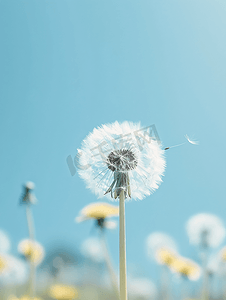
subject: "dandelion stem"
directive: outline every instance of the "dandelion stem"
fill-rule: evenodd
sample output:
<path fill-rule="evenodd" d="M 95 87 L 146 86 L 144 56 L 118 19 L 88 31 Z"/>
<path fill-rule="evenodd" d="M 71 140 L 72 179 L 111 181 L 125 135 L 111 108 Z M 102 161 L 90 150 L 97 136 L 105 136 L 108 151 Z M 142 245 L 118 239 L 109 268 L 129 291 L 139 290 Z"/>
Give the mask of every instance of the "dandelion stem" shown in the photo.
<path fill-rule="evenodd" d="M 119 248 L 120 256 L 120 300 L 127 300 L 127 287 L 126 268 L 126 245 L 125 226 L 125 197 L 124 190 L 122 190 L 120 194 L 119 217 L 120 224 L 119 233 L 120 237 L 119 244 L 120 250 Z"/>
<path fill-rule="evenodd" d="M 117 299 L 119 299 L 119 291 L 116 274 L 115 274 L 113 266 L 108 249 L 105 236 L 103 229 L 101 229 L 101 238 L 102 246 L 104 254 L 105 261 L 111 278 L 112 286 L 115 292 Z"/>
<path fill-rule="evenodd" d="M 207 252 L 205 250 L 201 253 L 202 257 L 202 261 L 203 273 L 203 282 L 202 291 L 202 295 L 201 299 L 204 300 L 208 300 L 208 281 L 207 264 Z"/>
<path fill-rule="evenodd" d="M 29 292 L 31 297 L 34 297 L 35 295 L 35 289 L 36 273 L 35 264 L 32 258 L 32 254 L 31 253 L 30 262 L 30 273 L 29 288 Z M 31 209 L 29 204 L 27 204 L 26 207 L 26 214 L 28 226 L 29 236 L 29 240 L 30 238 L 31 242 L 34 242 L 35 238 L 35 235 L 34 224 Z"/>

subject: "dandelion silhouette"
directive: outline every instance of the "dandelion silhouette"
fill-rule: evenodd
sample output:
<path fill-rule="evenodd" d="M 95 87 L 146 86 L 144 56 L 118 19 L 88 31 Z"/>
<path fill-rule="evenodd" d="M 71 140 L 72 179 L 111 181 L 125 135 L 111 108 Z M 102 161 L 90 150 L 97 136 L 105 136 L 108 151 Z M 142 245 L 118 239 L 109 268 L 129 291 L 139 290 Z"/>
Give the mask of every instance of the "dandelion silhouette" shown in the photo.
<path fill-rule="evenodd" d="M 89 168 L 84 168 L 79 170 L 79 175 L 85 180 L 87 187 L 100 197 L 111 195 L 109 198 L 119 199 L 120 237 L 120 300 L 127 300 L 126 263 L 125 234 L 125 199 L 130 198 L 142 200 L 145 196 L 150 195 L 153 191 L 157 189 L 162 180 L 163 173 L 165 168 L 164 152 L 157 141 L 150 136 L 147 131 L 144 133 L 140 125 L 127 122 L 120 123 L 116 122 L 112 124 L 103 125 L 96 129 L 85 138 L 79 151 L 79 164 L 89 166 Z"/>

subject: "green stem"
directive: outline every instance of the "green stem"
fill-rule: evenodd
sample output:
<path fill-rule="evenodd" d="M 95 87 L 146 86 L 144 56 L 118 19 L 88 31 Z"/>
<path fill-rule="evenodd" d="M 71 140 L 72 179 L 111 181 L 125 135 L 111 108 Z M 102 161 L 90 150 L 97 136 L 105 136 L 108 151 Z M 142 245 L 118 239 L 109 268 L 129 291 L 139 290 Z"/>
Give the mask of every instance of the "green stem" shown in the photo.
<path fill-rule="evenodd" d="M 36 297 L 35 296 L 35 291 L 36 273 L 36 269 L 34 261 L 31 258 L 29 262 L 30 264 L 30 272 L 29 289 L 29 293 L 32 298 Z M 28 226 L 29 235 L 29 239 L 33 242 L 35 241 L 35 234 L 34 225 L 30 204 L 27 204 L 26 207 L 26 214 Z"/>
<path fill-rule="evenodd" d="M 119 217 L 120 228 L 119 229 L 119 244 L 120 250 L 119 248 L 120 264 L 120 300 L 127 300 L 127 286 L 126 267 L 126 245 L 125 226 L 125 197 L 124 190 L 122 190 L 120 194 Z"/>

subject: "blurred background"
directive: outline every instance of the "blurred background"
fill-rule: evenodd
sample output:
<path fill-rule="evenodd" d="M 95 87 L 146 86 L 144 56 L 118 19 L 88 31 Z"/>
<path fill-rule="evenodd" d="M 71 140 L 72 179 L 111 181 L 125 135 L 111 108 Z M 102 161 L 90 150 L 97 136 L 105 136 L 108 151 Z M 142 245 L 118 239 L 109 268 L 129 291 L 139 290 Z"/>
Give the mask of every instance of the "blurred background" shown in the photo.
<path fill-rule="evenodd" d="M 161 273 L 158 264 L 147 255 L 146 239 L 153 232 L 163 232 L 174 238 L 180 254 L 200 263 L 197 247 L 190 245 L 185 224 L 191 216 L 200 213 L 210 213 L 219 217 L 224 225 L 226 221 L 225 183 L 226 177 L 225 142 L 226 76 L 226 4 L 224 0 L 144 0 L 140 1 L 66 0 L 0 0 L 0 65 L 1 87 L 0 91 L 1 107 L 0 111 L 1 149 L 0 164 L 1 168 L 0 187 L 1 202 L 0 217 L 0 229 L 8 236 L 11 246 L 9 253 L 21 260 L 17 248 L 20 241 L 28 237 L 27 221 L 24 207 L 18 204 L 23 191 L 23 186 L 28 180 L 35 183 L 34 193 L 39 202 L 32 209 L 36 231 L 36 239 L 45 248 L 45 257 L 37 271 L 37 283 L 42 286 L 57 276 L 57 282 L 83 287 L 84 299 L 111 299 L 105 264 L 86 256 L 82 250 L 83 241 L 92 237 L 98 238 L 98 231 L 92 219 L 77 225 L 75 218 L 83 207 L 93 202 L 109 200 L 98 199 L 88 190 L 77 172 L 72 176 L 66 160 L 70 154 L 73 159 L 82 141 L 94 128 L 106 123 L 127 121 L 140 122 L 143 127 L 155 124 L 163 148 L 185 142 L 184 134 L 199 141 L 199 146 L 189 144 L 168 150 L 166 154 L 167 165 L 163 181 L 158 190 L 142 201 L 130 200 L 126 204 L 127 257 L 128 277 L 149 279 L 148 288 L 160 290 Z M 106 237 L 115 270 L 118 271 L 118 229 L 106 231 Z M 181 298 L 181 278 L 171 277 L 174 298 Z M 194 283 L 188 283 L 191 297 L 198 297 L 202 278 Z M 12 285 L 7 289 L 3 280 L 0 288 L 10 294 L 15 294 Z M 219 280 L 215 287 L 216 292 L 212 297 L 222 297 Z M 24 294 L 18 285 L 17 298 Z M 214 248 L 209 255 L 216 253 L 221 248 Z M 20 286 L 26 286 L 26 275 Z M 220 247 L 226 246 L 226 240 L 222 240 Z M 59 275 L 62 268 L 66 271 Z"/>

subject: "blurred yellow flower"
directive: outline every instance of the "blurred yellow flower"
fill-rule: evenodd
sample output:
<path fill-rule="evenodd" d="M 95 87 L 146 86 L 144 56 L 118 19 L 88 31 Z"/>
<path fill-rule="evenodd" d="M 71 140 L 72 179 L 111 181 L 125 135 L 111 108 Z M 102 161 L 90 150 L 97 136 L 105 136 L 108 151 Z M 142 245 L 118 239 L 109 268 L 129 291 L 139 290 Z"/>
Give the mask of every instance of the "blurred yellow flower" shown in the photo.
<path fill-rule="evenodd" d="M 5 270 L 7 267 L 7 263 L 6 258 L 1 255 L 0 256 L 0 274 L 5 271 Z"/>
<path fill-rule="evenodd" d="M 98 203 L 93 203 L 83 208 L 80 213 L 80 217 L 79 215 L 76 219 L 77 223 L 78 222 L 84 221 L 88 219 L 104 219 L 108 217 L 117 216 L 119 215 L 119 207 L 107 203 L 101 202 L 96 202 Z"/>
<path fill-rule="evenodd" d="M 26 295 L 23 296 L 19 298 L 13 295 L 10 295 L 8 298 L 8 300 L 43 300 L 41 298 L 35 297 L 30 297 Z"/>
<path fill-rule="evenodd" d="M 32 262 L 36 265 L 40 264 L 42 261 L 44 257 L 44 248 L 38 242 L 27 239 L 25 239 L 21 241 L 18 246 L 18 251 L 28 260 Z"/>
<path fill-rule="evenodd" d="M 170 267 L 176 259 L 177 258 L 176 254 L 172 251 L 166 248 L 159 248 L 156 253 L 156 257 L 157 261 L 161 264 L 168 265 L 166 266 Z"/>
<path fill-rule="evenodd" d="M 71 299 L 77 299 L 78 297 L 78 290 L 75 288 L 71 286 L 69 286 L 58 284 L 54 284 L 56 285 L 52 285 L 49 291 L 49 296 L 52 298 L 60 300 L 66 299 L 70 300 Z"/>
<path fill-rule="evenodd" d="M 180 257 L 173 261 L 173 262 L 170 267 L 172 271 L 181 275 L 191 280 L 197 280 L 199 279 L 201 274 L 201 270 L 199 266 L 193 261 L 189 259 L 181 257 Z"/>
<path fill-rule="evenodd" d="M 223 247 L 223 248 L 220 253 L 221 253 L 221 257 L 223 261 L 226 261 L 226 247 Z"/>

